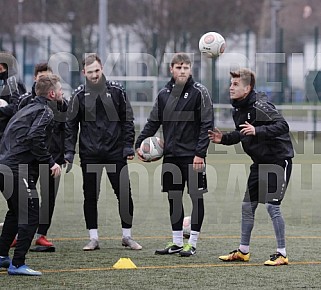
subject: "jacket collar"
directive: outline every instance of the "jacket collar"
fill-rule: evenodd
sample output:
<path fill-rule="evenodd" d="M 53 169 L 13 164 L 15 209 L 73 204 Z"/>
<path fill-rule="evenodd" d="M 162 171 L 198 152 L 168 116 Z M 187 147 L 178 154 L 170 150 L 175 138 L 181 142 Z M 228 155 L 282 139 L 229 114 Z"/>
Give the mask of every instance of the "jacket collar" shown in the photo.
<path fill-rule="evenodd" d="M 252 104 L 256 101 L 256 93 L 253 89 L 244 99 L 240 100 L 231 100 L 231 103 L 233 107 L 238 108 L 243 108 L 248 106 Z"/>
<path fill-rule="evenodd" d="M 36 96 L 34 100 L 35 103 L 38 103 L 47 105 L 50 100 L 49 101 L 46 97 L 40 96 Z"/>

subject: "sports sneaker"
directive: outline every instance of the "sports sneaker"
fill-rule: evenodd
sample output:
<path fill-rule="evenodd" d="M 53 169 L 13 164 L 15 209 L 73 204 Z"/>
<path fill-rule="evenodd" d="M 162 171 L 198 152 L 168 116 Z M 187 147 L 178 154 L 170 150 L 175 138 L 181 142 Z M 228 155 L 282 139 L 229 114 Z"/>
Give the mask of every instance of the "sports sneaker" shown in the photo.
<path fill-rule="evenodd" d="M 53 243 L 48 241 L 46 237 L 47 236 L 41 235 L 37 240 L 36 238 L 35 244 L 40 246 L 49 247 L 53 247 Z"/>
<path fill-rule="evenodd" d="M 196 254 L 196 248 L 194 247 L 190 244 L 185 244 L 182 251 L 180 251 L 179 255 L 183 257 L 188 257 L 192 255 Z"/>
<path fill-rule="evenodd" d="M 36 271 L 32 269 L 26 265 L 23 265 L 19 267 L 13 266 L 11 262 L 10 265 L 8 269 L 8 274 L 11 275 L 19 275 L 36 276 L 41 276 L 42 274 L 41 272 L 37 271 Z"/>
<path fill-rule="evenodd" d="M 173 254 L 181 252 L 183 250 L 183 246 L 178 246 L 174 243 L 170 242 L 171 243 L 168 243 L 164 249 L 160 250 L 156 250 L 155 253 L 155 254 L 162 255 L 169 254 Z"/>
<path fill-rule="evenodd" d="M 133 250 L 141 250 L 142 248 L 142 246 L 135 241 L 130 237 L 126 236 L 128 237 L 123 237 L 122 240 L 122 246 L 126 247 L 130 247 Z"/>
<path fill-rule="evenodd" d="M 83 248 L 84 251 L 91 251 L 100 249 L 99 245 L 98 240 L 94 239 L 91 239 L 89 243 L 85 246 Z"/>
<path fill-rule="evenodd" d="M 288 265 L 288 258 L 283 256 L 281 253 L 277 252 L 277 253 L 270 255 L 270 259 L 266 261 L 265 261 L 264 265 L 269 266 L 275 266 L 284 265 Z"/>
<path fill-rule="evenodd" d="M 11 242 L 10 248 L 12 248 L 16 247 L 17 243 L 17 239 L 15 237 L 12 243 Z"/>
<path fill-rule="evenodd" d="M 4 257 L 0 257 L 0 268 L 9 268 L 11 262 L 11 258 L 10 260 L 9 256 L 2 256 Z"/>
<path fill-rule="evenodd" d="M 250 258 L 250 253 L 245 254 L 243 253 L 238 249 L 239 250 L 235 250 L 229 253 L 228 255 L 220 256 L 219 259 L 225 262 L 237 261 L 248 262 Z"/>

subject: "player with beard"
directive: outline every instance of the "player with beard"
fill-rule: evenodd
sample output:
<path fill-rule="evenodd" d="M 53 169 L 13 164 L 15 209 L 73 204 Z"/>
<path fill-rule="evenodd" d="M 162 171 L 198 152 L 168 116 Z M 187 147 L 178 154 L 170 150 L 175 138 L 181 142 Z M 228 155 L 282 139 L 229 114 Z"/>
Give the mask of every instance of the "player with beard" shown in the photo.
<path fill-rule="evenodd" d="M 159 93 L 148 120 L 137 140 L 135 146 L 139 159 L 144 160 L 140 147 L 143 140 L 154 135 L 162 125 L 164 140 L 164 154 L 162 170 L 162 191 L 168 193 L 169 208 L 172 231 L 172 242 L 168 243 L 164 249 L 156 250 L 155 254 L 161 255 L 178 253 L 182 256 L 190 256 L 196 254 L 196 246 L 204 218 L 204 204 L 203 195 L 207 190 L 207 182 L 205 168 L 205 159 L 209 143 L 207 132 L 213 125 L 214 121 L 212 100 L 206 87 L 199 83 L 194 81 L 191 74 L 191 61 L 188 55 L 184 53 L 178 53 L 173 56 L 170 66 L 171 79 Z M 183 221 L 184 217 L 183 194 L 186 182 L 192 203 L 191 224 L 191 231 L 188 243 L 183 244 Z"/>
<path fill-rule="evenodd" d="M 122 245 L 138 251 L 143 247 L 132 239 L 131 230 L 134 210 L 127 164 L 127 160 L 133 160 L 135 153 L 133 147 L 135 134 L 133 112 L 125 91 L 118 82 L 106 80 L 100 58 L 95 54 L 88 54 L 83 61 L 83 73 L 86 78 L 85 84 L 78 87 L 75 91 L 69 104 L 66 128 L 65 151 L 65 160 L 69 163 L 73 163 L 79 127 L 80 124 L 79 143 L 79 153 L 83 177 L 84 211 L 86 226 L 89 231 L 90 242 L 82 249 L 88 251 L 96 250 L 100 248 L 98 240 L 98 211 L 97 207 L 99 196 L 101 179 L 104 167 L 117 199 L 122 228 Z"/>

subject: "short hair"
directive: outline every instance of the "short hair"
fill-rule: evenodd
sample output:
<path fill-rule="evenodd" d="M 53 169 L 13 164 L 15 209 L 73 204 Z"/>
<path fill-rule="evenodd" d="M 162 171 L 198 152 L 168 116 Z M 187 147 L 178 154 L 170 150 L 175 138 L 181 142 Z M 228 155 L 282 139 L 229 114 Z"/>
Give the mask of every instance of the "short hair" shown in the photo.
<path fill-rule="evenodd" d="M 191 64 L 191 60 L 189 56 L 187 55 L 189 54 L 183 53 L 176 53 L 172 58 L 171 63 L 171 67 L 172 67 L 176 64 L 181 64 L 185 63 L 187 64 Z"/>
<path fill-rule="evenodd" d="M 41 76 L 37 82 L 35 87 L 35 91 L 37 96 L 42 96 L 47 97 L 48 93 L 52 90 L 55 90 L 58 82 L 60 82 L 60 78 L 56 75 L 55 74 L 51 75 L 47 75 Z"/>
<path fill-rule="evenodd" d="M 102 66 L 102 62 L 98 55 L 96 53 L 92 53 L 90 54 L 86 54 L 86 55 L 82 62 L 83 67 L 90 65 L 96 61 Z"/>
<path fill-rule="evenodd" d="M 232 78 L 240 78 L 241 82 L 246 85 L 250 85 L 251 89 L 254 89 L 255 85 L 256 77 L 254 72 L 247 68 L 243 68 L 235 71 L 231 71 L 230 74 Z"/>
<path fill-rule="evenodd" d="M 38 73 L 46 71 L 50 71 L 51 73 L 53 72 L 51 67 L 47 64 L 49 63 L 39 63 L 35 65 L 34 72 L 34 74 L 35 78 L 38 74 Z"/>

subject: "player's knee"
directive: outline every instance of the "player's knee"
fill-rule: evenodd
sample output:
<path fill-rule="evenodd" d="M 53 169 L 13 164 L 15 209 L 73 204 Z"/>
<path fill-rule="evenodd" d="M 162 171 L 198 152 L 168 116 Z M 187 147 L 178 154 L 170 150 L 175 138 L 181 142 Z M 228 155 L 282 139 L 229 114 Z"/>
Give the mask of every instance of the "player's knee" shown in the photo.
<path fill-rule="evenodd" d="M 265 205 L 268 212 L 271 218 L 271 219 L 275 219 L 274 218 L 282 216 L 281 214 L 280 205 L 273 204 L 269 203 L 266 203 Z"/>

